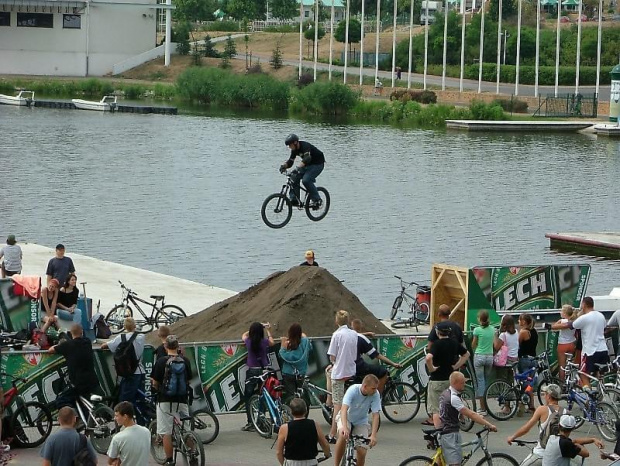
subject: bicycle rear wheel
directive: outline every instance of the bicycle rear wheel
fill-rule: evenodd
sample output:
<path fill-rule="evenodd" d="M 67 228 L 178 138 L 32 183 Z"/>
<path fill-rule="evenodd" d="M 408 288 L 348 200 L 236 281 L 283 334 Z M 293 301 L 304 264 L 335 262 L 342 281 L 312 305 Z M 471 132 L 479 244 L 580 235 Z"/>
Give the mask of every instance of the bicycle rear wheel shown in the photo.
<path fill-rule="evenodd" d="M 174 305 L 165 305 L 158 311 L 155 317 L 155 327 L 168 326 L 173 324 L 186 317 L 185 311 L 178 306 Z"/>
<path fill-rule="evenodd" d="M 519 396 L 517 390 L 510 384 L 504 380 L 496 380 L 487 387 L 484 394 L 486 409 L 490 416 L 497 420 L 502 421 L 512 418 L 517 412 Z"/>
<path fill-rule="evenodd" d="M 476 411 L 476 402 L 474 390 L 467 386 L 461 395 L 462 400 L 469 410 Z M 459 415 L 459 422 L 461 431 L 467 432 L 471 430 L 475 423 L 470 418 L 463 415 Z"/>
<path fill-rule="evenodd" d="M 166 460 L 166 456 L 165 452 L 163 448 L 163 439 L 161 435 L 157 434 L 157 423 L 154 419 L 149 425 L 149 429 L 151 436 L 151 454 L 153 458 L 158 464 L 163 465 Z"/>
<path fill-rule="evenodd" d="M 425 302 L 419 302 L 421 303 L 417 303 L 417 307 L 414 308 L 414 317 L 418 320 L 424 323 L 428 323 L 430 315 L 430 310 L 429 305 Z"/>
<path fill-rule="evenodd" d="M 203 443 L 192 430 L 182 432 L 182 445 L 180 448 L 181 453 L 185 460 L 188 466 L 205 466 L 205 455 Z"/>
<path fill-rule="evenodd" d="M 391 323 L 391 327 L 395 329 L 402 329 L 412 327 L 414 326 L 411 319 L 404 319 L 399 321 Z"/>
<path fill-rule="evenodd" d="M 385 390 L 382 397 L 382 410 L 387 419 L 394 423 L 404 423 L 408 422 L 415 417 L 419 410 L 420 406 L 420 399 L 419 394 L 415 387 L 407 382 L 397 381 L 390 384 Z"/>
<path fill-rule="evenodd" d="M 252 422 L 257 432 L 264 438 L 271 438 L 272 436 L 274 423 L 271 417 L 271 415 L 265 404 L 258 395 L 253 395 L 248 402 L 250 407 L 250 414 Z"/>
<path fill-rule="evenodd" d="M 21 404 L 12 415 L 9 422 L 9 436 L 13 436 L 13 440 L 17 446 L 25 448 L 32 448 L 41 445 L 51 433 L 53 423 L 53 419 L 50 411 L 44 404 L 34 401 Z"/>
<path fill-rule="evenodd" d="M 596 419 L 596 426 L 603 438 L 608 441 L 616 441 L 616 430 L 615 425 L 618 418 L 618 413 L 614 406 L 606 402 L 597 402 Z"/>
<path fill-rule="evenodd" d="M 390 316 L 390 320 L 394 320 L 394 319 L 398 312 L 402 304 L 403 299 L 402 295 L 400 295 L 395 298 L 391 311 Z"/>
<path fill-rule="evenodd" d="M 112 309 L 107 315 L 105 319 L 106 324 L 108 325 L 113 335 L 121 333 L 124 329 L 124 321 L 126 317 L 133 317 L 133 312 L 132 307 L 120 304 L 112 308 Z"/>
<path fill-rule="evenodd" d="M 289 200 L 284 194 L 276 193 L 267 197 L 263 203 L 261 210 L 261 216 L 265 224 L 271 228 L 275 229 L 284 227 L 290 220 L 292 216 L 292 206 Z"/>
<path fill-rule="evenodd" d="M 507 454 L 503 453 L 491 453 L 489 458 L 483 458 L 478 462 L 476 466 L 519 466 L 519 464 L 514 458 Z"/>
<path fill-rule="evenodd" d="M 327 190 L 322 187 L 318 187 L 317 190 L 321 199 L 321 204 L 317 207 L 310 207 L 310 200 L 307 200 L 305 207 L 306 215 L 313 221 L 319 221 L 323 219 L 327 214 L 329 210 L 330 206 L 330 196 Z"/>
<path fill-rule="evenodd" d="M 219 422 L 216 416 L 209 409 L 203 408 L 192 413 L 192 419 L 191 428 L 199 437 L 203 444 L 208 444 L 214 441 L 217 437 L 219 433 Z"/>
<path fill-rule="evenodd" d="M 96 451 L 101 454 L 106 454 L 110 444 L 113 435 L 117 433 L 119 430 L 114 419 L 114 411 L 106 405 L 98 405 L 93 411 L 88 420 L 88 429 L 90 433 L 91 442 Z"/>
<path fill-rule="evenodd" d="M 428 457 L 419 455 L 417 456 L 413 456 L 401 462 L 399 466 L 422 466 L 431 465 L 432 463 L 432 459 Z"/>

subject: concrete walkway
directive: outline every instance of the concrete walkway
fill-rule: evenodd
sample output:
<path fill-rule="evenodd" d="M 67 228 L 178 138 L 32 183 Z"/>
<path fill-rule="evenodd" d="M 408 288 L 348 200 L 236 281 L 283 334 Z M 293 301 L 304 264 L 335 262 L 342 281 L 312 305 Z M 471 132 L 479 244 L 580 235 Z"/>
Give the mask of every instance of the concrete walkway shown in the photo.
<path fill-rule="evenodd" d="M 101 301 L 100 312 L 106 314 L 115 304 L 119 304 L 121 299 L 121 290 L 119 280 L 143 298 L 150 300 L 149 295 L 154 294 L 161 294 L 166 296 L 165 302 L 169 304 L 175 304 L 181 307 L 188 315 L 196 313 L 216 303 L 236 294 L 236 292 L 166 275 L 102 260 L 87 256 L 73 253 L 69 250 L 65 254 L 73 260 L 78 278 L 78 283 L 87 281 L 86 290 L 86 296 L 93 299 L 93 313 L 99 300 Z M 50 248 L 31 243 L 18 243 L 23 251 L 23 275 L 40 275 L 44 286 L 46 282 L 45 273 L 48 261 L 55 256 L 55 250 Z M 150 308 L 143 304 L 142 309 L 150 314 Z M 79 285 L 81 293 L 83 288 Z"/>

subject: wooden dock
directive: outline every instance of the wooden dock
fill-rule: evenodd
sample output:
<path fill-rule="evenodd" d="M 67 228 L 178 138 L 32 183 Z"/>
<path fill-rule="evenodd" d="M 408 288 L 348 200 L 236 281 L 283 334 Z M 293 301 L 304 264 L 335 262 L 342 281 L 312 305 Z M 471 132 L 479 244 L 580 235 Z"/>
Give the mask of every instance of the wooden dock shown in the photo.
<path fill-rule="evenodd" d="M 177 115 L 178 111 L 176 107 L 150 106 L 129 105 L 123 104 L 117 104 L 115 108 L 111 113 L 117 112 L 122 113 L 152 114 L 171 115 Z M 34 103 L 34 107 L 43 108 L 66 109 L 77 109 L 73 102 L 69 101 L 36 100 Z"/>
<path fill-rule="evenodd" d="M 471 131 L 486 131 L 509 132 L 575 132 L 586 129 L 593 126 L 593 122 L 562 121 L 497 121 L 475 120 L 446 120 L 447 128 Z"/>
<path fill-rule="evenodd" d="M 582 254 L 616 259 L 620 259 L 620 233 L 612 232 L 589 233 L 583 232 L 573 232 L 571 233 L 547 233 L 545 236 L 550 239 L 550 245 L 551 249 L 567 252 L 574 252 Z"/>

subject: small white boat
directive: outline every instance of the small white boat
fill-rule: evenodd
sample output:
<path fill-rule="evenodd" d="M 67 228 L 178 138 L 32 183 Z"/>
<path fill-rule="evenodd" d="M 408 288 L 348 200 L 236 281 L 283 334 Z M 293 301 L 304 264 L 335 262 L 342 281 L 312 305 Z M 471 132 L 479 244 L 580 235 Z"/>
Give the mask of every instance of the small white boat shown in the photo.
<path fill-rule="evenodd" d="M 620 124 L 612 124 L 608 123 L 606 124 L 602 124 L 598 124 L 594 125 L 594 129 L 597 135 L 605 136 L 610 137 L 620 137 Z"/>
<path fill-rule="evenodd" d="M 27 106 L 29 107 L 34 104 L 34 91 L 23 90 L 19 90 L 18 96 L 12 96 L 0 94 L 0 104 L 19 106 Z"/>
<path fill-rule="evenodd" d="M 105 96 L 99 101 L 90 101 L 79 99 L 72 99 L 72 103 L 76 106 L 77 109 L 99 111 L 115 111 L 117 104 L 117 96 Z"/>

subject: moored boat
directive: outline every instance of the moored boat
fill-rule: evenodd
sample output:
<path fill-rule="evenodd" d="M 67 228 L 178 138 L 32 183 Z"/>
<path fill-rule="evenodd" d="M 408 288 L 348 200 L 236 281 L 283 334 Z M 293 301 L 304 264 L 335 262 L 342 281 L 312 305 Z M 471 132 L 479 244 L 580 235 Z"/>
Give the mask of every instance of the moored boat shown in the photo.
<path fill-rule="evenodd" d="M 99 111 L 113 111 L 116 109 L 117 101 L 117 96 L 105 96 L 99 101 L 91 101 L 80 99 L 72 99 L 72 103 L 74 104 L 77 109 Z"/>
<path fill-rule="evenodd" d="M 29 107 L 33 105 L 35 101 L 34 98 L 34 91 L 23 90 L 19 90 L 18 96 L 12 96 L 8 95 L 0 94 L 0 104 L 8 105 L 21 106 L 27 106 Z"/>

